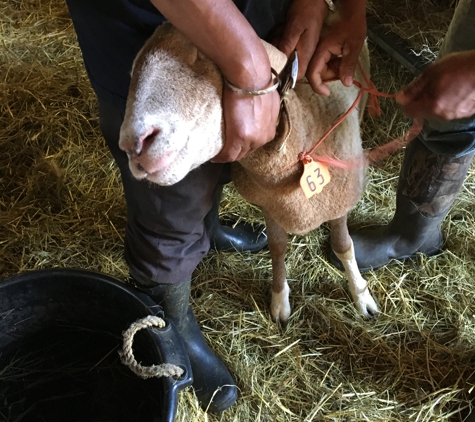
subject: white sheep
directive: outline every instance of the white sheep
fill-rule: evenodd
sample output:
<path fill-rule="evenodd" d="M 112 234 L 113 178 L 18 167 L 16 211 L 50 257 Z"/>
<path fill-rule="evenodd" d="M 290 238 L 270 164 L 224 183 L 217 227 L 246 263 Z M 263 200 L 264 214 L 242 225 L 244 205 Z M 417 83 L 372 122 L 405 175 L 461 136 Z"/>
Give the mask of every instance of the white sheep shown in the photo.
<path fill-rule="evenodd" d="M 330 83 L 331 95 L 327 97 L 315 95 L 308 84 L 299 84 L 287 94 L 286 111 L 280 120 L 275 139 L 232 166 L 232 178 L 238 192 L 248 201 L 261 207 L 264 215 L 273 270 L 271 313 L 274 320 L 286 323 L 291 312 L 284 260 L 288 241 L 286 233 L 305 234 L 326 222 L 330 222 L 332 248 L 344 265 L 351 294 L 358 310 L 365 316 L 377 314 L 378 309 L 356 264 L 352 241 L 347 228 L 347 214 L 360 198 L 364 187 L 365 167 L 363 160 L 358 164 L 347 168 L 329 167 L 331 180 L 319 194 L 307 199 L 299 185 L 304 165 L 296 160 L 301 152 L 309 151 L 338 118 L 350 108 L 358 93 L 358 87 L 344 87 L 339 81 Z M 223 78 L 217 67 L 172 25 L 165 24 L 160 26 L 138 54 L 133 67 L 131 83 L 124 120 L 121 129 L 119 146 L 128 153 L 130 169 L 134 177 L 162 185 L 171 185 L 180 181 L 192 170 L 214 157 L 223 147 L 223 117 L 222 102 Z M 316 150 L 314 155 L 335 157 L 342 161 L 363 157 L 359 125 L 363 106 L 352 112 Z M 285 55 L 264 41 L 273 68 L 280 73 L 287 60 Z M 363 68 L 369 69 L 368 50 L 364 48 L 361 58 Z"/>

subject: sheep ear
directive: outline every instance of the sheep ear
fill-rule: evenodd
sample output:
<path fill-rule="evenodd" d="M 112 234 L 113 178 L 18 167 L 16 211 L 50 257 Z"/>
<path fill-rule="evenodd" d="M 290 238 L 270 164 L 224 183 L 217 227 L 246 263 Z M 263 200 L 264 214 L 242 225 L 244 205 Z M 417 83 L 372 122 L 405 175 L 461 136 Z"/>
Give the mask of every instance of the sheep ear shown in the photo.
<path fill-rule="evenodd" d="M 280 74 L 287 62 L 287 57 L 282 52 L 272 45 L 263 40 L 262 41 L 264 46 L 269 57 L 270 63 L 271 63 L 271 67 L 275 70 Z"/>

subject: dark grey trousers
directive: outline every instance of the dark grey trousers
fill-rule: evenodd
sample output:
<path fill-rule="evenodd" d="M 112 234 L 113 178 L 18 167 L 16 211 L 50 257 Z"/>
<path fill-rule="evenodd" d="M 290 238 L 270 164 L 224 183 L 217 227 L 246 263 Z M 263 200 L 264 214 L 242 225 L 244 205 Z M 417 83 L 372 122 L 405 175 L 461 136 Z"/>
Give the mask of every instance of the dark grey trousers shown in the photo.
<path fill-rule="evenodd" d="M 152 286 L 157 283 L 166 284 L 178 283 L 189 280 L 197 265 L 209 249 L 209 240 L 206 234 L 203 219 L 211 208 L 213 192 L 218 184 L 227 181 L 226 165 L 207 163 L 194 170 L 182 181 L 170 187 L 163 187 L 144 181 L 137 181 L 131 175 L 126 154 L 118 148 L 119 133 L 123 118 L 125 102 L 108 100 L 113 96 L 101 95 L 105 90 L 97 87 L 102 75 L 94 76 L 102 68 L 93 66 L 96 51 L 92 41 L 85 36 L 89 34 L 88 25 L 92 25 L 91 13 L 81 14 L 86 6 L 75 0 L 69 0 L 70 7 L 74 6 L 78 20 L 74 23 L 78 34 L 85 33 L 81 46 L 84 54 L 87 50 L 91 53 L 84 56 L 90 77 L 100 101 L 100 119 L 102 132 L 120 170 L 127 204 L 127 223 L 125 237 L 125 258 L 130 270 L 130 275 L 144 285 Z M 282 21 L 290 0 L 236 0 L 237 5 L 262 38 L 271 32 L 273 26 Z M 114 40 L 122 35 L 121 26 L 117 25 Z M 129 60 L 131 64 L 134 57 L 124 57 L 117 53 L 118 60 Z M 127 37 L 131 27 L 127 27 L 122 36 Z"/>
<path fill-rule="evenodd" d="M 184 179 L 175 185 L 168 187 L 157 186 L 146 181 L 139 181 L 133 178 L 129 169 L 127 155 L 118 148 L 119 132 L 123 116 L 115 107 L 100 103 L 101 130 L 120 170 L 127 204 L 127 223 L 125 237 L 125 258 L 129 267 L 131 276 L 143 284 L 152 286 L 156 283 L 176 283 L 189 279 L 194 269 L 209 249 L 209 241 L 204 228 L 203 219 L 212 206 L 212 194 L 221 176 L 223 165 L 208 163 L 194 170 Z"/>

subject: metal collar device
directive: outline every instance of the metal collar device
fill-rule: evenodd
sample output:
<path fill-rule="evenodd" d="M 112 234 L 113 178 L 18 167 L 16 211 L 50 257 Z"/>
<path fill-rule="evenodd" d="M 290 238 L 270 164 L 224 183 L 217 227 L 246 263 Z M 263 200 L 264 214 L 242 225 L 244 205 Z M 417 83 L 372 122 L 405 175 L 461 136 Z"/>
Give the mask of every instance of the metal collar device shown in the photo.
<path fill-rule="evenodd" d="M 298 55 L 296 50 L 294 50 L 289 57 L 286 64 L 279 75 L 280 82 L 280 86 L 278 87 L 278 91 L 282 99 L 289 90 L 294 88 L 296 84 L 297 80 L 298 72 Z"/>

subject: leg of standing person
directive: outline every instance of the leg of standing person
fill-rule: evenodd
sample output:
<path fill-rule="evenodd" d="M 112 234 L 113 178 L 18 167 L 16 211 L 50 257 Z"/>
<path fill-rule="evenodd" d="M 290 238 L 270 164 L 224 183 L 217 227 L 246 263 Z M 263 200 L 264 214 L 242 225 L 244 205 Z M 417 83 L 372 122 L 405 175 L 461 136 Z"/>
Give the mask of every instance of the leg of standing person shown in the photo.
<path fill-rule="evenodd" d="M 133 283 L 152 298 L 163 310 L 166 317 L 172 320 L 184 340 L 191 364 L 194 380 L 193 384 L 197 397 L 204 409 L 217 413 L 226 409 L 234 403 L 237 397 L 237 392 L 234 380 L 222 361 L 216 356 L 205 341 L 189 304 L 192 273 L 200 261 L 207 252 L 209 244 L 203 223 L 204 218 L 212 204 L 212 194 L 219 179 L 222 165 L 209 163 L 194 170 L 182 181 L 171 187 L 163 187 L 135 180 L 128 169 L 128 160 L 125 154 L 119 150 L 117 141 L 123 115 L 106 104 L 101 104 L 100 111 L 102 132 L 120 169 L 127 205 L 127 221 L 125 241 L 125 256 Z"/>
<path fill-rule="evenodd" d="M 426 121 L 421 135 L 407 146 L 400 174 L 396 197 L 396 209 L 394 217 L 388 225 L 358 230 L 350 234 L 354 243 L 356 258 L 361 271 L 380 268 L 393 259 L 404 259 L 414 257 L 419 253 L 433 255 L 439 253 L 444 242 L 440 224 L 449 211 L 462 186 L 473 157 L 475 148 L 475 115 L 470 118 L 451 121 Z M 475 49 L 475 0 L 460 0 L 440 51 L 441 56 L 454 52 Z M 337 266 L 341 265 L 335 256 L 330 258 Z"/>
<path fill-rule="evenodd" d="M 206 216 L 219 199 L 216 194 L 224 165 L 208 163 L 192 171 L 185 179 L 173 186 L 163 187 L 134 179 L 130 173 L 126 154 L 118 148 L 119 131 L 123 118 L 132 62 L 136 54 L 153 31 L 164 19 L 147 0 L 100 0 L 68 0 L 68 5 L 78 37 L 87 71 L 100 103 L 100 119 L 102 132 L 120 170 L 127 206 L 127 221 L 125 239 L 125 258 L 134 284 L 154 299 L 163 309 L 166 316 L 174 322 L 184 340 L 191 363 L 196 394 L 203 408 L 212 412 L 221 412 L 233 404 L 237 398 L 237 390 L 233 378 L 222 361 L 214 354 L 205 341 L 189 304 L 192 273 L 209 248 L 209 240 L 204 222 Z M 284 12 L 286 0 L 244 1 L 235 2 L 261 36 L 268 32 Z"/>

